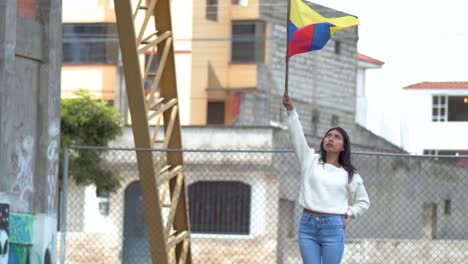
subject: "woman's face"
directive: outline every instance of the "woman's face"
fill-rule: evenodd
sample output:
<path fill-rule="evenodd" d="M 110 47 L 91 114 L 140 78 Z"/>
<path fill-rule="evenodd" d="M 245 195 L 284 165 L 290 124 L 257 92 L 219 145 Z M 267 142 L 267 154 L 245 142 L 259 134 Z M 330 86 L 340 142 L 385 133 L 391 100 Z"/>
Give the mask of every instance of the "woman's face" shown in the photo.
<path fill-rule="evenodd" d="M 343 135 L 338 131 L 334 129 L 326 133 L 326 135 L 323 140 L 323 149 L 328 153 L 339 153 L 344 150 L 344 142 Z"/>

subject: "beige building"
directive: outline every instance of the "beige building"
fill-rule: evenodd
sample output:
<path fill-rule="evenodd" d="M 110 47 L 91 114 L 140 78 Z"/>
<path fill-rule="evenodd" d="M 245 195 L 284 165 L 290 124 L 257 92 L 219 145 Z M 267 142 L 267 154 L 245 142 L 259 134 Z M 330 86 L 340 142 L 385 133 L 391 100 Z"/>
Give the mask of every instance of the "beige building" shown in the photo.
<path fill-rule="evenodd" d="M 267 24 L 259 20 L 259 7 L 258 0 L 248 1 L 233 1 L 229 0 L 213 1 L 195 1 L 173 0 L 172 2 L 175 54 L 180 105 L 181 125 L 232 124 L 239 113 L 239 93 L 255 91 L 257 76 L 257 63 L 265 60 L 265 35 Z M 126 112 L 124 83 L 121 74 L 118 46 L 118 39 L 113 0 L 86 0 L 78 1 L 64 0 L 63 5 L 63 38 L 62 97 L 69 97 L 75 91 L 81 88 L 89 89 L 96 97 L 112 101 L 124 113 Z M 143 15 L 136 17 L 135 23 L 141 23 L 143 19 Z M 157 69 L 157 63 L 153 63 L 153 69 Z M 134 7 L 139 1 L 133 0 Z M 147 55 L 142 61 L 150 59 Z"/>
<path fill-rule="evenodd" d="M 222 1 L 206 1 L 214 4 L 206 7 L 206 12 L 200 12 L 202 7 L 201 1 L 194 1 L 192 56 L 192 93 L 190 103 L 190 124 L 201 125 L 213 123 L 231 125 L 239 115 L 239 92 L 254 92 L 257 86 L 257 63 L 265 63 L 267 22 L 259 20 L 260 12 L 259 0 L 241 1 L 220 0 Z"/>
<path fill-rule="evenodd" d="M 63 53 L 62 76 L 62 97 L 67 97 L 71 96 L 73 92 L 81 88 L 89 89 L 98 98 L 109 100 L 115 100 L 115 92 L 117 68 L 118 56 L 118 45 L 114 10 L 110 4 L 114 1 L 94 0 L 74 1 L 66 0 L 63 3 L 63 11 L 62 15 L 63 23 Z"/>

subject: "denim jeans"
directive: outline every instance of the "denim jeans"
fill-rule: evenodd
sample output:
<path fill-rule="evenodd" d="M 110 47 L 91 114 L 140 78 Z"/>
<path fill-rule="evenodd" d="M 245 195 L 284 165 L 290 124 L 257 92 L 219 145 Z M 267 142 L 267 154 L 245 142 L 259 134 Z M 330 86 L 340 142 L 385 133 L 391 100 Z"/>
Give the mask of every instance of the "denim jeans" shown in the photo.
<path fill-rule="evenodd" d="M 299 227 L 299 245 L 302 258 L 304 264 L 340 264 L 344 252 L 345 238 L 345 234 L 342 215 L 334 215 L 318 216 L 304 211 L 302 215 Z"/>

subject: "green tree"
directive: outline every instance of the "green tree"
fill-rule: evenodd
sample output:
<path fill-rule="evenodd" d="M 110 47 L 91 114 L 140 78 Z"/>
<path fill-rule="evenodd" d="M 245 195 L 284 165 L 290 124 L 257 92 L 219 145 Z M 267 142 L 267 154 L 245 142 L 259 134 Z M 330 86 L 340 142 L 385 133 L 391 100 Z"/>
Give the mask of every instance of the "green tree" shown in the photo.
<path fill-rule="evenodd" d="M 93 99 L 87 90 L 81 89 L 75 93 L 76 98 L 63 99 L 61 103 L 61 146 L 108 146 L 108 143 L 122 133 L 122 121 L 120 115 L 114 108 L 109 106 L 106 100 Z M 100 150 L 71 149 L 69 153 L 69 174 L 75 181 L 79 185 L 86 185 L 95 184 L 98 192 L 114 192 L 120 187 L 120 183 L 117 172 L 112 170 L 105 166 L 102 167 L 104 151 Z"/>

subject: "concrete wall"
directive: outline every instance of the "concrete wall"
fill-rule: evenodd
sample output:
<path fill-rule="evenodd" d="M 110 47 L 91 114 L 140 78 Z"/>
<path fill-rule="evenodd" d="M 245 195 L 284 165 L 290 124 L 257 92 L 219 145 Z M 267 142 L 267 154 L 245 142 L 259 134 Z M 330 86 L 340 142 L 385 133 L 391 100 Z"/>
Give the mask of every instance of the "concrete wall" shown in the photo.
<path fill-rule="evenodd" d="M 60 84 L 61 46 L 61 0 L 5 0 L 0 2 L 0 121 L 1 125 L 0 138 L 0 203 L 9 207 L 9 227 L 8 232 L 10 244 L 8 258 L 10 263 L 24 263 L 28 260 L 32 263 L 53 263 L 55 258 L 55 249 L 58 176 L 60 117 Z"/>

